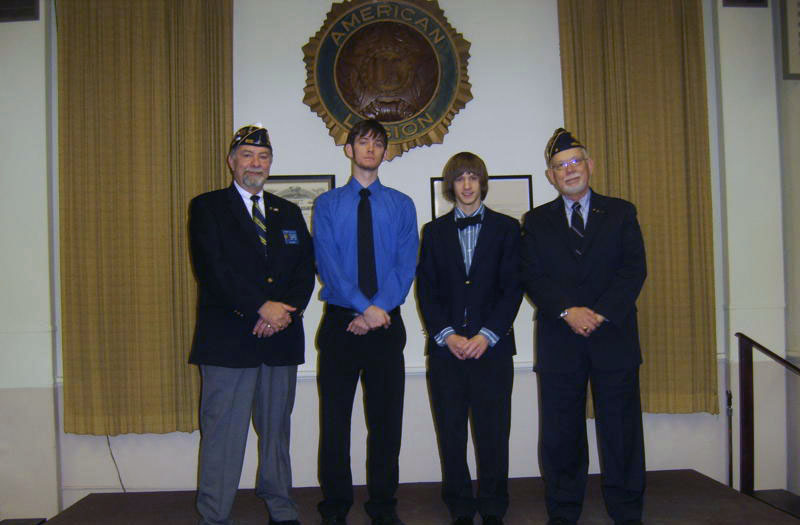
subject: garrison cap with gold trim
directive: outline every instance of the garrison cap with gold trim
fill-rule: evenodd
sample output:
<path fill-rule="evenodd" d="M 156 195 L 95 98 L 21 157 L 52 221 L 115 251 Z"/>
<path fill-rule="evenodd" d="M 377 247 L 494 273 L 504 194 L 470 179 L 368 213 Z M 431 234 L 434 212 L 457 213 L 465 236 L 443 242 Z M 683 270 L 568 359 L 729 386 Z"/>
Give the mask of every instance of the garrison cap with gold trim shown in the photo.
<path fill-rule="evenodd" d="M 568 131 L 563 128 L 556 129 L 546 145 L 544 153 L 546 162 L 548 165 L 552 157 L 559 152 L 576 147 L 584 148 L 584 145 Z"/>
<path fill-rule="evenodd" d="M 235 134 L 231 142 L 229 149 L 229 154 L 237 147 L 241 145 L 246 145 L 264 147 L 272 148 L 267 130 L 266 130 L 260 122 L 254 124 L 245 126 L 239 129 Z"/>

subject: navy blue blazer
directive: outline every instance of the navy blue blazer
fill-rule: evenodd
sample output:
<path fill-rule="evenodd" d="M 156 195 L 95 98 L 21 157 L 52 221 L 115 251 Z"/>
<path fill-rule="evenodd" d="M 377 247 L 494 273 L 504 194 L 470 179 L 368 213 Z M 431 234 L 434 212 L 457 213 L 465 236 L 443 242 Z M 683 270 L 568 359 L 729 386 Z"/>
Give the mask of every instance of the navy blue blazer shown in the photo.
<path fill-rule="evenodd" d="M 275 366 L 304 363 L 305 347 L 302 312 L 307 305 L 314 287 L 315 275 L 312 241 L 305 221 L 298 206 L 269 192 L 263 192 L 268 239 L 266 257 L 252 220 L 236 188 L 232 186 L 200 195 L 191 200 L 189 226 L 191 256 L 198 287 L 197 319 L 190 363 L 240 368 L 265 364 Z M 258 308 L 268 300 L 279 301 L 297 308 L 288 327 L 270 337 L 258 338 L 251 333 L 258 318 Z"/>
<path fill-rule="evenodd" d="M 502 355 L 512 355 L 516 353 L 513 324 L 520 305 L 523 293 L 518 273 L 520 229 L 519 221 L 486 207 L 469 274 L 466 272 L 453 210 L 423 226 L 420 258 L 417 270 L 417 297 L 427 335 L 426 354 L 441 352 L 454 358 L 448 348 L 437 345 L 433 337 L 450 325 L 458 334 L 469 338 L 477 334 L 484 326 L 500 337 L 498 343 L 488 349 L 481 359 Z"/>
<path fill-rule="evenodd" d="M 624 200 L 592 193 L 581 257 L 571 249 L 570 236 L 563 200 L 559 197 L 526 213 L 523 222 L 521 250 L 521 272 L 525 290 L 536 307 L 536 371 L 573 372 L 588 354 L 592 366 L 606 370 L 636 367 L 642 362 L 635 303 L 646 277 L 645 248 L 634 205 Z M 587 306 L 608 319 L 587 338 L 574 333 L 558 314 L 572 306 Z"/>

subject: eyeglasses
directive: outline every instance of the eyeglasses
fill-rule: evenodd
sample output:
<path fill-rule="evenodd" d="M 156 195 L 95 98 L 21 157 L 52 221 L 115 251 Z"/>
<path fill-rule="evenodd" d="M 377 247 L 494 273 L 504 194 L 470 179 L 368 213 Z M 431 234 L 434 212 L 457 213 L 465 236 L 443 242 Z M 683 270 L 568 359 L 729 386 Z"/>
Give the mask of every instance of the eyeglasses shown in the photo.
<path fill-rule="evenodd" d="M 560 163 L 552 164 L 550 169 L 557 171 L 563 171 L 570 167 L 577 167 L 581 165 L 587 158 L 573 158 L 566 161 Z"/>

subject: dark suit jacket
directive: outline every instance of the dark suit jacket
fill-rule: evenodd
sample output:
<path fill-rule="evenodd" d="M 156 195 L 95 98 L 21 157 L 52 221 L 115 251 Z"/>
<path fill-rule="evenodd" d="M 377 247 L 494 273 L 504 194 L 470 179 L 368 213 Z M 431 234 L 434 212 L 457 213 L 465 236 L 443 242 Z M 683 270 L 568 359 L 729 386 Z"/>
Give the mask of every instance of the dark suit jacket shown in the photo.
<path fill-rule="evenodd" d="M 483 221 L 468 275 L 466 271 L 453 211 L 426 224 L 423 228 L 420 259 L 417 270 L 417 293 L 420 308 L 428 336 L 426 350 L 429 354 L 443 352 L 452 357 L 447 347 L 439 347 L 433 337 L 449 325 L 460 335 L 471 337 L 477 334 L 482 327 L 488 328 L 500 338 L 497 344 L 487 350 L 482 359 L 502 355 L 513 355 L 516 351 L 513 329 L 513 323 L 521 302 L 522 290 L 518 275 L 520 226 L 515 219 L 486 208 Z"/>
<path fill-rule="evenodd" d="M 523 223 L 521 256 L 523 285 L 537 309 L 537 354 L 536 371 L 569 372 L 577 368 L 584 352 L 588 350 L 592 366 L 607 370 L 635 367 L 641 363 L 641 359 L 635 303 L 646 277 L 645 249 L 634 206 L 629 202 L 592 193 L 581 257 L 572 251 L 567 220 L 562 197 L 526 213 Z M 587 306 L 608 319 L 587 338 L 574 334 L 559 313 L 572 306 Z"/>
<path fill-rule="evenodd" d="M 236 188 L 232 185 L 228 188 L 203 194 L 191 200 L 189 227 L 192 260 L 198 285 L 198 303 L 195 335 L 190 359 L 190 363 L 242 368 L 265 364 L 273 366 L 299 364 L 304 361 L 304 336 L 302 313 L 313 291 L 315 276 L 312 241 L 299 208 L 289 201 L 267 192 L 263 192 L 268 239 L 266 257 L 252 220 Z M 272 336 L 260 339 L 251 334 L 258 317 L 258 309 L 266 300 L 281 301 L 297 308 L 288 327 Z"/>

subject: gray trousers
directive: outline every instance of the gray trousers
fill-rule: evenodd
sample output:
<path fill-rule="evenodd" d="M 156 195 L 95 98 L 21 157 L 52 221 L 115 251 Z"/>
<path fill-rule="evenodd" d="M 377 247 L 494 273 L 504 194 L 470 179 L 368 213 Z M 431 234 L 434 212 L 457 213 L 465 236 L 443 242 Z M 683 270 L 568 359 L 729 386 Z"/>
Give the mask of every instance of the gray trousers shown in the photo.
<path fill-rule="evenodd" d="M 290 419 L 295 397 L 297 366 L 262 366 L 255 368 L 229 368 L 201 364 L 202 386 L 200 409 L 201 440 L 200 445 L 197 509 L 202 517 L 200 525 L 229 525 L 231 510 L 239 484 L 251 416 L 258 438 L 259 459 L 255 493 L 265 501 L 271 517 L 274 521 L 294 520 L 298 517 L 296 505 L 290 497 L 292 482 L 289 448 L 290 440 Z"/>

